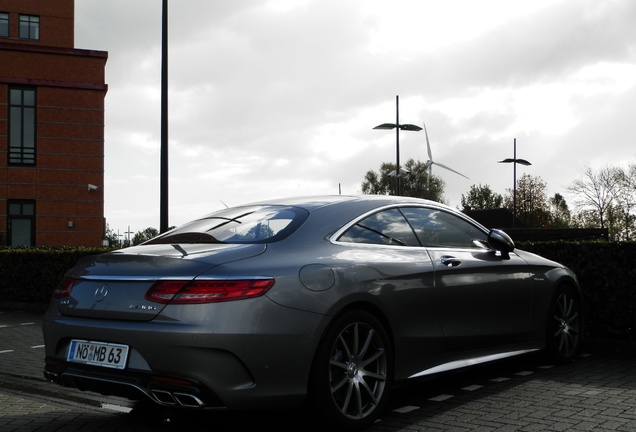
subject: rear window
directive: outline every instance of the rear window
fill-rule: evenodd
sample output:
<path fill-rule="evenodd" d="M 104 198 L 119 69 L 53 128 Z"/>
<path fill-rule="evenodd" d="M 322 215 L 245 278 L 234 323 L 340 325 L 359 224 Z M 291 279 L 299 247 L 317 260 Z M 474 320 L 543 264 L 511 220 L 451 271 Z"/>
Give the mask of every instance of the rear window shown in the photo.
<path fill-rule="evenodd" d="M 308 211 L 296 207 L 284 206 L 250 206 L 219 210 L 202 218 L 185 224 L 148 241 L 143 244 L 205 243 L 268 243 L 282 240 L 296 230 L 306 219 L 308 215 Z"/>

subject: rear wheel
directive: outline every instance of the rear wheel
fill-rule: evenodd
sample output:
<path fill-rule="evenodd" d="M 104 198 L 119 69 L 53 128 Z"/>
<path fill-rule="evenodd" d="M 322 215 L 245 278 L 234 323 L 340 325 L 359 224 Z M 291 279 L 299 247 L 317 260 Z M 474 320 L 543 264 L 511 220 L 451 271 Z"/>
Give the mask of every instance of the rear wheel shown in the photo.
<path fill-rule="evenodd" d="M 564 285 L 557 288 L 553 296 L 550 307 L 548 317 L 547 344 L 548 352 L 552 360 L 558 363 L 565 363 L 571 361 L 578 352 L 580 346 L 582 334 L 582 325 L 581 304 L 578 294 L 575 289 L 570 286 Z"/>
<path fill-rule="evenodd" d="M 377 419 L 387 402 L 392 381 L 392 357 L 389 338 L 382 324 L 371 313 L 356 310 L 348 312 L 337 318 L 325 335 L 323 342 L 318 351 L 312 371 L 310 386 L 310 396 L 314 412 L 333 427 L 351 430 L 366 428 Z"/>

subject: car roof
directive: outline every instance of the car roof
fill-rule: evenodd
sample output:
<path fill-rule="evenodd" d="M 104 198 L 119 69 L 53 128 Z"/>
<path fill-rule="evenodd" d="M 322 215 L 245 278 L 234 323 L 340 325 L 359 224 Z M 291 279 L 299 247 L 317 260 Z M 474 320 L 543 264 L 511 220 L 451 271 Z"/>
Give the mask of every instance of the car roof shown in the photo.
<path fill-rule="evenodd" d="M 312 214 L 319 214 L 318 219 L 324 222 L 315 222 L 334 225 L 331 229 L 339 228 L 344 224 L 357 217 L 381 208 L 385 208 L 398 205 L 411 205 L 424 206 L 448 212 L 466 220 L 486 231 L 489 231 L 476 221 L 458 210 L 447 205 L 435 201 L 418 198 L 387 195 L 361 195 L 313 195 L 285 197 L 254 202 L 233 208 L 253 206 L 291 206 L 303 209 Z M 313 224 L 306 227 L 313 230 Z"/>
<path fill-rule="evenodd" d="M 302 196 L 283 197 L 252 202 L 241 206 L 264 205 L 284 205 L 300 207 L 305 209 L 311 212 L 316 209 L 340 203 L 345 203 L 361 205 L 368 205 L 378 207 L 395 204 L 412 204 L 427 205 L 458 211 L 438 202 L 419 198 L 387 195 L 306 195 Z"/>

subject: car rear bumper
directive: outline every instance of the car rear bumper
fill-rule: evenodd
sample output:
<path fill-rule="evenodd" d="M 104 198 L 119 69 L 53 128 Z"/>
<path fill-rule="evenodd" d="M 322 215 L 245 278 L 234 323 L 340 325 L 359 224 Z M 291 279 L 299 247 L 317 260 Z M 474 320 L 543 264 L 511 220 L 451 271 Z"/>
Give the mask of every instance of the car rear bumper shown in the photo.
<path fill-rule="evenodd" d="M 128 372 L 116 374 L 111 373 L 105 374 L 87 367 L 71 367 L 65 362 L 60 362 L 56 359 L 47 358 L 44 373 L 45 378 L 54 383 L 67 387 L 75 388 L 84 391 L 90 391 L 106 395 L 111 395 L 123 397 L 133 400 L 147 399 L 164 406 L 190 408 L 212 408 L 221 409 L 225 407 L 220 398 L 213 392 L 200 383 L 166 377 L 145 373 L 132 373 Z"/>
<path fill-rule="evenodd" d="M 199 311 L 200 319 L 193 313 L 186 317 L 177 314 L 167 315 L 171 308 L 166 308 L 161 318 L 148 322 L 127 322 L 64 316 L 57 313 L 48 313 L 44 319 L 44 336 L 46 352 L 45 377 L 51 381 L 64 386 L 130 398 L 136 400 L 147 398 L 161 405 L 192 408 L 252 409 L 300 406 L 306 395 L 308 379 L 317 344 L 329 319 L 325 316 L 279 306 L 264 298 L 255 310 L 233 310 L 228 302 L 223 309 Z M 122 344 L 129 347 L 129 358 L 124 370 L 67 361 L 69 346 L 72 339 Z M 258 321 L 261 314 L 265 316 L 277 316 L 278 320 Z M 216 316 L 219 324 L 209 321 L 209 316 Z M 276 309 L 264 313 L 263 308 Z"/>

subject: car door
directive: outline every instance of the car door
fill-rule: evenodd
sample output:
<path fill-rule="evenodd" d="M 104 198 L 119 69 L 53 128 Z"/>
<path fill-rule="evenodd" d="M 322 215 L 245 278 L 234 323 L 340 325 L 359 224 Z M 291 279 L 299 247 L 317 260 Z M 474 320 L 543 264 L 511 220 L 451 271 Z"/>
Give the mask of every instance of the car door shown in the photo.
<path fill-rule="evenodd" d="M 346 228 L 343 233 L 336 233 L 337 243 L 344 247 L 337 254 L 340 264 L 332 264 L 338 274 L 338 267 L 344 263 L 341 278 L 347 280 L 346 286 L 348 290 L 369 292 L 378 298 L 382 308 L 389 317 L 398 347 L 409 350 L 409 357 L 415 359 L 424 355 L 423 344 L 444 339 L 437 320 L 437 307 L 434 301 L 434 268 L 428 253 L 420 244 L 412 228 L 398 209 L 393 207 L 365 216 Z"/>
<path fill-rule="evenodd" d="M 429 208 L 413 208 L 402 210 L 430 255 L 434 268 L 434 283 L 440 323 L 448 348 L 454 350 L 468 350 L 503 345 L 528 339 L 531 331 L 533 298 L 532 293 L 531 275 L 524 260 L 514 253 L 504 254 L 480 247 L 474 240 L 485 242 L 488 234 L 466 219 L 442 210 Z"/>

